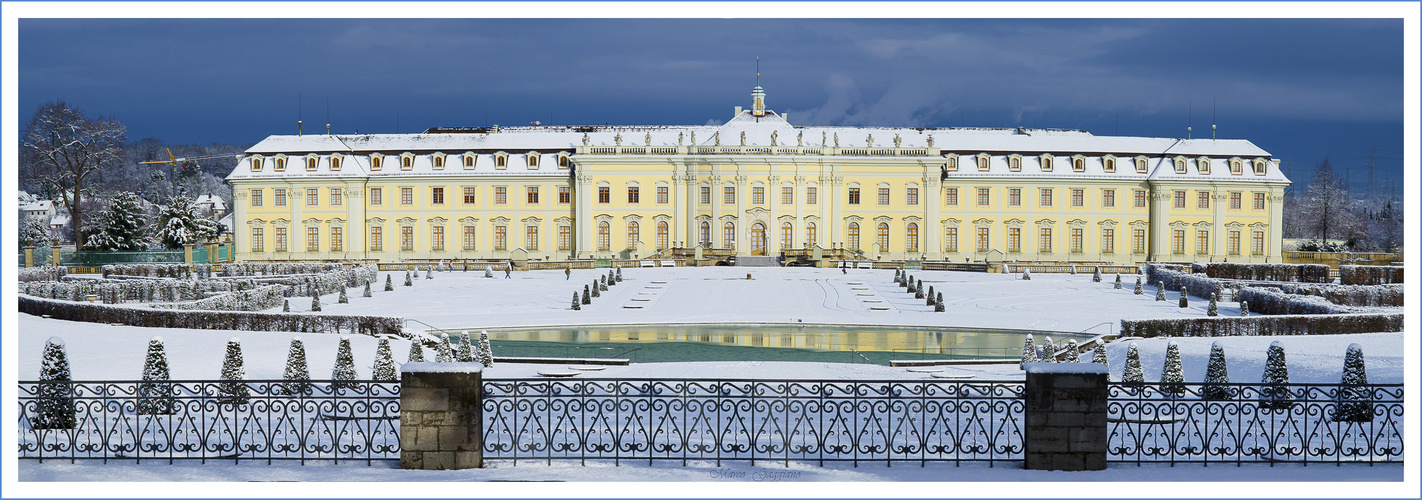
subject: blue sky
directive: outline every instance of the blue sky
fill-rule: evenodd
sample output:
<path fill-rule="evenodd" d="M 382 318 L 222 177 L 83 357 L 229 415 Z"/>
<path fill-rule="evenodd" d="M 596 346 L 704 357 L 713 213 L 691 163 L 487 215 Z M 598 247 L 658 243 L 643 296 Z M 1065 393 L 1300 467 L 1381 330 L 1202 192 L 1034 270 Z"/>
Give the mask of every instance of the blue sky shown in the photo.
<path fill-rule="evenodd" d="M 698 124 L 728 119 L 734 105 L 748 106 L 758 54 L 769 108 L 790 113 L 791 123 L 813 125 L 957 126 L 1081 128 L 1101 135 L 1183 136 L 1190 125 L 1196 137 L 1208 137 L 1212 121 L 1223 138 L 1247 138 L 1287 162 L 1296 182 L 1304 183 L 1314 164 L 1328 155 L 1363 190 L 1370 148 L 1378 147 L 1378 177 L 1401 184 L 1403 73 L 1401 20 L 1261 19 L 939 20 L 769 19 L 499 19 L 21 19 L 19 27 L 19 98 L 22 123 L 43 103 L 61 98 L 93 114 L 114 114 L 129 127 L 130 141 L 153 136 L 170 143 L 253 143 L 270 134 L 294 133 L 300 116 L 308 133 L 323 131 L 328 116 L 334 132 L 414 132 L 433 126 L 524 125 L 536 119 L 546 124 Z"/>

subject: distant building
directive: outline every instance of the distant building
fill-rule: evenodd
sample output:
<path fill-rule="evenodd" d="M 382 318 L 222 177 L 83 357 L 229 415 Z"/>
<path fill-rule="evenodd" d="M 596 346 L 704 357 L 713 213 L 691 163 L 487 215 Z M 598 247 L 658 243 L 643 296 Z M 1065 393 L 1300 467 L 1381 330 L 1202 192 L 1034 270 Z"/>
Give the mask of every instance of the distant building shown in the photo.
<path fill-rule="evenodd" d="M 1098 262 L 1189 261 L 1278 262 L 1281 248 L 1283 191 L 1290 183 L 1270 154 L 1246 140 L 1097 136 L 1081 130 L 1006 128 L 800 127 L 765 106 L 765 90 L 755 87 L 751 110 L 738 108 L 725 125 L 438 128 L 415 134 L 271 136 L 250 148 L 228 179 L 234 188 L 234 234 L 241 259 L 384 259 L 508 258 L 521 248 L 532 258 L 648 257 L 699 247 L 742 255 L 773 255 L 817 246 L 857 258 Z"/>
<path fill-rule="evenodd" d="M 211 216 L 213 215 L 220 216 L 227 212 L 227 206 L 220 197 L 210 194 L 205 194 L 200 196 L 195 200 L 195 204 L 204 215 Z"/>

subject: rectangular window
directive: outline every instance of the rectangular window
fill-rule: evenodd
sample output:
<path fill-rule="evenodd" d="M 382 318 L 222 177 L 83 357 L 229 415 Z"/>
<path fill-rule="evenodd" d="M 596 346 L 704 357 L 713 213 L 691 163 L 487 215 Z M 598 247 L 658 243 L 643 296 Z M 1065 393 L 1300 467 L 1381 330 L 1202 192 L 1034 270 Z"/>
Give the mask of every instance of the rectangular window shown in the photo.
<path fill-rule="evenodd" d="M 1209 243 L 1210 239 L 1210 234 L 1208 230 L 1197 230 L 1197 254 L 1206 255 L 1212 253 L 1211 248 Z"/>
<path fill-rule="evenodd" d="M 503 205 L 507 204 L 507 187 L 503 186 L 498 186 L 494 188 L 495 192 L 495 198 L 494 203 L 497 205 Z"/>
<path fill-rule="evenodd" d="M 330 193 L 330 206 L 342 206 L 343 202 L 342 189 L 340 188 L 330 188 L 329 195 Z"/>
<path fill-rule="evenodd" d="M 307 227 L 307 252 L 319 252 L 319 227 Z"/>
<path fill-rule="evenodd" d="M 958 230 L 955 226 L 954 228 L 948 228 L 945 235 L 946 246 L 945 251 L 950 252 L 958 252 L 959 245 L 958 244 Z"/>
<path fill-rule="evenodd" d="M 958 206 L 958 188 L 947 188 L 945 191 L 945 205 L 950 206 Z"/>
<path fill-rule="evenodd" d="M 287 244 L 287 228 L 276 228 L 274 237 L 275 237 L 274 247 L 276 252 L 286 252 L 288 247 Z"/>
<path fill-rule="evenodd" d="M 507 249 L 507 226 L 494 226 L 494 249 L 501 251 Z"/>
<path fill-rule="evenodd" d="M 1264 255 L 1264 235 L 1263 231 L 1252 231 L 1252 244 L 1251 249 L 1253 255 Z"/>
<path fill-rule="evenodd" d="M 282 188 L 274 188 L 274 204 L 277 206 L 287 206 L 287 193 L 286 189 Z"/>
<path fill-rule="evenodd" d="M 1072 189 L 1071 193 L 1072 199 L 1072 207 L 1084 207 L 1084 189 Z"/>
<path fill-rule="evenodd" d="M 251 227 L 251 243 L 250 247 L 252 252 L 257 253 L 264 251 L 264 229 L 260 227 Z"/>
<path fill-rule="evenodd" d="M 848 188 L 848 204 L 853 205 L 859 205 L 860 201 L 860 192 L 859 188 Z"/>
<path fill-rule="evenodd" d="M 817 187 L 806 187 L 806 204 L 811 205 L 817 205 Z"/>
<path fill-rule="evenodd" d="M 441 225 L 437 225 L 432 227 L 431 249 L 435 251 L 443 251 L 445 248 L 445 227 Z"/>
<path fill-rule="evenodd" d="M 1044 253 L 1052 253 L 1052 229 L 1049 227 L 1041 227 L 1039 230 L 1039 252 Z"/>
<path fill-rule="evenodd" d="M 413 205 L 413 188 L 409 187 L 401 187 L 401 205 Z"/>
<path fill-rule="evenodd" d="M 1186 206 L 1186 192 L 1182 190 L 1178 190 L 1173 192 L 1174 200 L 1174 209 L 1184 209 Z"/>
<path fill-rule="evenodd" d="M 789 186 L 782 186 L 782 199 L 781 204 L 786 205 L 794 205 L 794 188 Z"/>
<path fill-rule="evenodd" d="M 764 187 L 760 186 L 756 186 L 752 188 L 752 204 L 760 205 L 765 203 L 765 192 Z"/>
<path fill-rule="evenodd" d="M 476 232 L 477 230 L 475 226 L 465 225 L 462 230 L 463 234 L 462 240 L 464 250 L 476 250 Z"/>
<path fill-rule="evenodd" d="M 309 188 L 305 191 L 307 191 L 306 202 L 306 206 L 310 207 L 314 207 L 319 205 L 319 190 L 316 188 Z"/>
<path fill-rule="evenodd" d="M 700 198 L 700 204 L 705 205 L 711 204 L 711 188 L 707 186 L 701 186 L 699 198 Z"/>
<path fill-rule="evenodd" d="M 382 196 L 382 188 L 376 187 L 370 189 L 370 205 L 380 205 L 383 203 Z"/>
<path fill-rule="evenodd" d="M 598 204 L 606 204 L 610 203 L 610 187 L 606 186 L 599 186 L 598 189 Z"/>
<path fill-rule="evenodd" d="M 1041 188 L 1040 191 L 1040 196 L 1039 205 L 1042 207 L 1051 207 L 1053 203 L 1052 194 L 1052 188 Z"/>
<path fill-rule="evenodd" d="M 539 204 L 539 186 L 526 186 L 526 204 L 531 205 L 535 205 Z"/>
<path fill-rule="evenodd" d="M 1108 254 L 1114 253 L 1114 229 L 1110 228 L 1102 228 L 1101 252 Z"/>
<path fill-rule="evenodd" d="M 1265 193 L 1259 192 L 1253 193 L 1253 210 L 1265 210 Z"/>
<path fill-rule="evenodd" d="M 977 205 L 980 206 L 986 206 L 990 205 L 990 188 L 978 188 L 977 193 L 978 202 Z"/>
<path fill-rule="evenodd" d="M 889 205 L 890 193 L 890 189 L 880 187 L 877 191 L 878 195 L 877 204 L 881 206 Z"/>
<path fill-rule="evenodd" d="M 468 186 L 463 188 L 463 203 L 466 205 L 472 205 L 476 203 L 476 187 Z"/>
<path fill-rule="evenodd" d="M 261 207 L 263 203 L 262 194 L 263 196 L 263 189 L 252 189 L 250 199 L 250 206 L 255 207 Z"/>
<path fill-rule="evenodd" d="M 1070 252 L 1075 253 L 1083 253 L 1083 248 L 1084 230 L 1080 228 L 1072 228 L 1070 231 Z"/>
<path fill-rule="evenodd" d="M 1016 253 L 1021 251 L 1021 233 L 1020 228 L 1012 227 L 1008 229 L 1008 239 L 1007 244 L 1008 248 L 1008 252 Z"/>
<path fill-rule="evenodd" d="M 525 245 L 525 250 L 538 250 L 539 246 L 539 230 L 538 226 L 529 225 L 531 226 L 526 226 Z"/>
<path fill-rule="evenodd" d="M 571 227 L 567 225 L 560 225 L 558 229 L 558 250 L 570 250 L 570 241 Z"/>
<path fill-rule="evenodd" d="M 1172 230 L 1172 254 L 1185 254 L 1185 230 Z"/>
<path fill-rule="evenodd" d="M 1228 238 L 1228 253 L 1231 255 L 1240 255 L 1241 235 L 1241 231 L 1235 230 L 1230 230 Z"/>
<path fill-rule="evenodd" d="M 1104 189 L 1102 192 L 1102 206 L 1105 208 L 1114 208 L 1115 204 L 1115 189 Z"/>
<path fill-rule="evenodd" d="M 406 251 L 411 251 L 414 249 L 413 244 L 413 226 L 401 226 L 401 250 Z"/>
<path fill-rule="evenodd" d="M 1008 192 L 1009 196 L 1008 203 L 1009 206 L 1020 206 L 1021 202 L 1021 188 L 1009 188 Z"/>
<path fill-rule="evenodd" d="M 1146 208 L 1147 204 L 1146 191 L 1144 190 L 1134 190 L 1134 208 Z"/>
<path fill-rule="evenodd" d="M 669 187 L 665 186 L 657 186 L 657 204 L 669 204 Z"/>
<path fill-rule="evenodd" d="M 736 188 L 733 186 L 725 186 L 723 189 L 723 204 L 731 205 L 736 203 Z"/>
<path fill-rule="evenodd" d="M 1229 197 L 1229 210 L 1240 210 L 1242 207 L 1242 192 L 1230 192 Z"/>
<path fill-rule="evenodd" d="M 640 194 L 639 187 L 635 186 L 631 186 L 627 188 L 627 203 L 632 204 L 636 204 L 640 203 Z"/>
<path fill-rule="evenodd" d="M 334 252 L 338 252 L 343 250 L 343 227 L 335 226 L 330 228 L 331 240 L 330 250 Z"/>
<path fill-rule="evenodd" d="M 375 251 L 383 251 L 383 228 L 379 226 L 372 226 L 370 229 L 370 250 Z"/>
<path fill-rule="evenodd" d="M 445 192 L 443 187 L 433 187 L 431 190 L 431 203 L 435 205 L 444 205 L 444 196 Z"/>
<path fill-rule="evenodd" d="M 907 187 L 906 190 L 906 201 L 907 205 L 912 206 L 917 206 L 919 203 L 919 193 L 917 187 Z"/>
<path fill-rule="evenodd" d="M 987 252 L 989 249 L 989 228 L 983 227 L 978 227 L 976 234 L 977 252 Z"/>
<path fill-rule="evenodd" d="M 1132 249 L 1133 253 L 1142 254 L 1146 252 L 1146 231 L 1143 229 L 1132 229 Z"/>
<path fill-rule="evenodd" d="M 558 204 L 569 204 L 571 201 L 571 191 L 570 187 L 566 186 L 560 186 L 558 189 Z"/>
<path fill-rule="evenodd" d="M 1210 209 L 1210 201 L 1211 193 L 1208 191 L 1198 191 L 1198 200 L 1197 209 Z"/>

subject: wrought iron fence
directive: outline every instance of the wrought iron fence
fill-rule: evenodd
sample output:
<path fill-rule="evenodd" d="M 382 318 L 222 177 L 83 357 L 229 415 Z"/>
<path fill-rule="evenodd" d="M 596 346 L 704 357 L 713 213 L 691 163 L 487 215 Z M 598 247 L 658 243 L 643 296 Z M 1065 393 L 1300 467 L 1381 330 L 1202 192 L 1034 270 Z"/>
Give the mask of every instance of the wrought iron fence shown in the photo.
<path fill-rule="evenodd" d="M 1403 461 L 1403 386 L 1399 384 L 1376 384 L 1356 387 L 1337 384 L 1205 384 L 1111 383 L 1108 396 L 1109 460 L 1120 462 L 1219 463 L 1269 462 L 1328 463 L 1386 463 Z"/>
<path fill-rule="evenodd" d="M 1023 459 L 1022 423 L 1022 382 L 901 381 L 606 379 L 558 380 L 554 379 L 484 380 L 484 459 L 533 460 L 578 459 L 646 460 L 715 461 L 818 462 L 913 462 L 1010 461 Z"/>
<path fill-rule="evenodd" d="M 304 383 L 285 380 L 257 380 L 238 382 L 214 380 L 152 382 L 136 381 L 107 382 L 19 382 L 19 457 L 23 459 L 98 459 L 165 460 L 171 463 L 177 460 L 266 460 L 325 460 L 343 462 L 399 459 L 399 382 L 311 380 Z"/>

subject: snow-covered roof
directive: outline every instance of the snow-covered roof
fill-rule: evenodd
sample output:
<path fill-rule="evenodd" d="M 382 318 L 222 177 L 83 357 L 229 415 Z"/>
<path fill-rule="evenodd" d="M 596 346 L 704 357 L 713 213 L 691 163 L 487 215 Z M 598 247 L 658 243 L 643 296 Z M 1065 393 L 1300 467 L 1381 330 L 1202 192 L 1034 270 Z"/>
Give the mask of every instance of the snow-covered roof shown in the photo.
<path fill-rule="evenodd" d="M 58 214 L 60 215 L 54 215 L 50 220 L 50 226 L 63 226 L 68 224 L 70 219 L 69 215 Z"/>
<path fill-rule="evenodd" d="M 198 197 L 195 202 L 197 204 L 211 204 L 214 210 L 225 210 L 226 206 L 220 197 L 210 194 L 205 194 Z"/>
<path fill-rule="evenodd" d="M 52 200 L 37 200 L 35 201 L 25 202 L 21 204 L 20 209 L 26 212 L 40 212 L 53 213 L 54 206 Z"/>
<path fill-rule="evenodd" d="M 36 197 L 34 195 L 30 194 L 25 191 L 19 191 L 18 194 L 20 203 L 23 203 L 36 201 Z"/>

